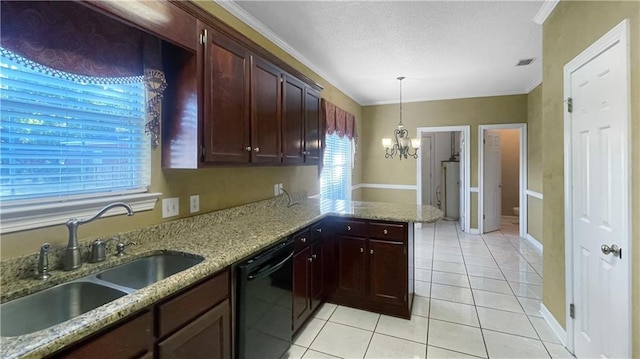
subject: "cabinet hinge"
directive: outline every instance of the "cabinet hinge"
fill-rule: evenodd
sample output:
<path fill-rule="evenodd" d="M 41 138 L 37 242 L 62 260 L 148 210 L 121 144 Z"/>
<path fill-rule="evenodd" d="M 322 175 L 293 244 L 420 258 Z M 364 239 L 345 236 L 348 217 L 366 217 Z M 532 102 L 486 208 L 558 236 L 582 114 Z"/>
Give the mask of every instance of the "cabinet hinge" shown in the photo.
<path fill-rule="evenodd" d="M 205 45 L 207 41 L 207 36 L 208 34 L 206 29 L 205 28 L 200 36 L 200 43 L 203 45 Z"/>
<path fill-rule="evenodd" d="M 569 307 L 569 314 L 572 319 L 575 319 L 575 306 L 574 304 L 570 304 Z"/>
<path fill-rule="evenodd" d="M 571 97 L 570 96 L 567 100 L 567 109 L 569 113 L 572 113 L 573 109 L 573 102 Z"/>

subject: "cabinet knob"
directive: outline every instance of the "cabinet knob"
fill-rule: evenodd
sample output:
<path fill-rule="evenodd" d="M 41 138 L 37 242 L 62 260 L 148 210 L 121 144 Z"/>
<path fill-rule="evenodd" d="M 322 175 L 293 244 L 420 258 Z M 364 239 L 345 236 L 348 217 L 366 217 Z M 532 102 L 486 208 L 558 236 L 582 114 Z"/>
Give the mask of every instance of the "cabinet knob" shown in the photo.
<path fill-rule="evenodd" d="M 374 254 L 374 250 L 372 248 L 370 251 L 370 254 Z"/>
<path fill-rule="evenodd" d="M 317 255 L 315 254 L 313 254 L 312 257 L 313 259 L 317 259 Z"/>
<path fill-rule="evenodd" d="M 246 148 L 245 146 L 245 151 L 248 152 L 249 152 L 253 149 L 249 146 L 247 146 Z"/>
<path fill-rule="evenodd" d="M 351 226 L 348 225 L 347 228 L 348 231 L 351 231 Z"/>
<path fill-rule="evenodd" d="M 313 258 L 309 257 L 308 260 L 310 262 L 314 261 L 313 260 Z"/>
<path fill-rule="evenodd" d="M 384 229 L 383 232 L 383 234 L 386 234 L 384 235 L 388 234 L 388 230 L 386 229 Z"/>
<path fill-rule="evenodd" d="M 363 253 L 364 251 L 365 250 L 361 247 L 360 249 L 360 253 Z"/>
<path fill-rule="evenodd" d="M 253 149 L 255 152 L 259 152 L 260 151 L 259 147 L 257 147 Z"/>
<path fill-rule="evenodd" d="M 322 232 L 322 228 L 317 228 L 317 230 L 316 228 L 317 232 L 321 233 Z"/>
<path fill-rule="evenodd" d="M 301 242 L 304 243 L 306 243 L 306 237 L 302 237 L 304 238 L 301 238 Z"/>

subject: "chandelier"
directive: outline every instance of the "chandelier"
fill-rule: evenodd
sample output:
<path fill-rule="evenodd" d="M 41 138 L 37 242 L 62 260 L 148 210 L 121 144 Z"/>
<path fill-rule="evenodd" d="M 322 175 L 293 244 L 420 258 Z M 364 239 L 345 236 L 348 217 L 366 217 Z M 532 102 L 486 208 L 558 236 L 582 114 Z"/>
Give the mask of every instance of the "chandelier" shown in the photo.
<path fill-rule="evenodd" d="M 420 146 L 420 138 L 412 139 L 408 136 L 408 131 L 404 126 L 402 120 L 402 81 L 405 77 L 399 77 L 397 78 L 400 82 L 400 112 L 399 123 L 397 127 L 394 131 L 394 138 L 383 138 L 382 143 L 385 148 L 385 158 L 394 158 L 395 154 L 399 155 L 399 159 L 411 157 L 417 160 L 418 156 L 417 150 Z M 413 150 L 413 153 L 410 151 Z"/>

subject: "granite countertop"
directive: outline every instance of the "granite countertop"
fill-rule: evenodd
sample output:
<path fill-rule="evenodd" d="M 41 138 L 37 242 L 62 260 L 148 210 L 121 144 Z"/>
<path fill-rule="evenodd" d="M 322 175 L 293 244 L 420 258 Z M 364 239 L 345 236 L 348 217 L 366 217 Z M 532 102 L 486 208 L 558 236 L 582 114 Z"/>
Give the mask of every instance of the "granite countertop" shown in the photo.
<path fill-rule="evenodd" d="M 115 240 L 107 248 L 107 261 L 95 264 L 85 262 L 80 269 L 69 272 L 53 269 L 51 278 L 45 281 L 33 279 L 32 275 L 25 275 L 35 266 L 36 254 L 19 258 L 6 260 L 0 263 L 1 288 L 0 301 L 5 302 L 62 283 L 77 279 L 138 258 L 169 251 L 192 254 L 204 257 L 202 262 L 184 271 L 127 295 L 58 325 L 33 333 L 15 337 L 0 337 L 0 358 L 34 358 L 48 355 L 160 300 L 226 267 L 327 216 L 338 216 L 406 222 L 432 222 L 443 218 L 443 213 L 435 207 L 374 202 L 334 201 L 306 199 L 290 207 L 282 197 L 263 201 L 165 223 L 142 229 L 120 234 L 120 241 L 134 241 L 136 245 L 128 247 L 124 257 L 115 257 Z M 57 268 L 65 248 L 57 248 L 50 256 L 50 267 Z M 88 254 L 90 241 L 81 243 L 85 259 Z"/>

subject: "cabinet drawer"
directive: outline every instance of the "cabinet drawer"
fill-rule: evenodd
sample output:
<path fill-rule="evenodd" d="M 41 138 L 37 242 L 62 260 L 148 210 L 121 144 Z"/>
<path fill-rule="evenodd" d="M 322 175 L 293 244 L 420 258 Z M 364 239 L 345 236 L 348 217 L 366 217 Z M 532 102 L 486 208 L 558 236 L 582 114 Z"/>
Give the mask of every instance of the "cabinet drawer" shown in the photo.
<path fill-rule="evenodd" d="M 406 225 L 398 223 L 378 222 L 369 222 L 369 231 L 368 233 L 370 237 L 381 239 L 391 239 L 401 241 L 406 241 Z"/>
<path fill-rule="evenodd" d="M 229 276 L 228 269 L 222 272 L 164 303 L 157 306 L 158 324 L 158 337 L 162 337 L 176 330 L 225 299 L 229 297 Z"/>
<path fill-rule="evenodd" d="M 293 235 L 294 243 L 294 251 L 297 252 L 307 247 L 312 240 L 309 229 L 306 229 Z"/>
<path fill-rule="evenodd" d="M 366 236 L 366 222 L 357 220 L 337 220 L 335 223 L 335 228 L 336 234 L 355 236 Z"/>

